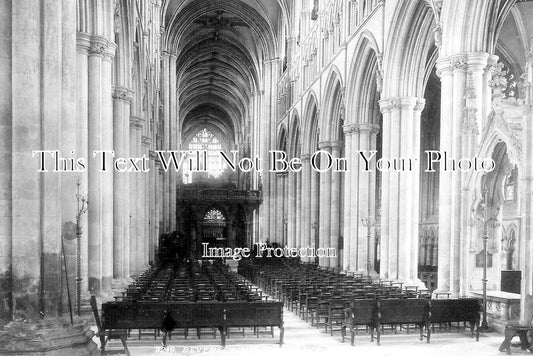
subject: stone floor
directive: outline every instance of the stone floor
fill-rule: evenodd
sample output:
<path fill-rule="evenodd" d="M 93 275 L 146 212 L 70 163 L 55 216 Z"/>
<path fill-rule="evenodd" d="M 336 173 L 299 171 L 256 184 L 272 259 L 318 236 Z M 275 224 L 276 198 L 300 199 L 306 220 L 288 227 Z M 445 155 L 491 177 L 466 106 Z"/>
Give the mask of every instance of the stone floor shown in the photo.
<path fill-rule="evenodd" d="M 342 344 L 340 332 L 334 332 L 334 336 L 325 333 L 323 328 L 318 329 L 303 321 L 295 314 L 285 309 L 284 313 L 285 327 L 285 342 L 283 346 L 279 346 L 279 330 L 275 330 L 274 339 L 265 334 L 257 338 L 248 330 L 245 337 L 237 334 L 230 335 L 225 350 L 219 346 L 220 341 L 219 337 L 203 336 L 200 340 L 194 335 L 185 340 L 183 336 L 174 336 L 167 344 L 167 350 L 161 350 L 160 336 L 156 340 L 149 336 L 143 336 L 141 340 L 137 340 L 137 330 L 133 333 L 127 342 L 132 355 L 222 355 L 263 356 L 284 355 L 288 356 L 301 355 L 369 355 L 391 356 L 412 355 L 437 356 L 457 356 L 464 355 L 473 356 L 506 355 L 498 351 L 499 346 L 503 339 L 502 335 L 495 333 L 480 335 L 480 341 L 470 338 L 469 331 L 462 330 L 444 331 L 438 331 L 432 335 L 430 344 L 418 340 L 418 333 L 407 333 L 403 331 L 397 335 L 387 330 L 381 339 L 381 345 L 377 346 L 375 342 L 371 343 L 369 335 L 361 330 L 355 339 L 355 346 L 351 346 L 348 339 Z M 530 354 L 513 346 L 513 354 Z M 110 345 L 112 349 L 116 348 L 121 344 L 114 341 Z"/>

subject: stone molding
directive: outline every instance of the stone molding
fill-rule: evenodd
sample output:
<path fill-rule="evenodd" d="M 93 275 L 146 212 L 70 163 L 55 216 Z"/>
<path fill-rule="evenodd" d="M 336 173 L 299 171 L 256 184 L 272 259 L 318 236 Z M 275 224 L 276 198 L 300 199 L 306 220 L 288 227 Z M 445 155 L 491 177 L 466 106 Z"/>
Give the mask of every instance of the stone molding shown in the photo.
<path fill-rule="evenodd" d="M 302 154 L 301 153 L 300 158 L 302 162 L 302 163 L 307 162 L 311 161 L 310 160 L 311 155 L 309 154 Z"/>
<path fill-rule="evenodd" d="M 131 116 L 130 119 L 130 128 L 138 129 L 142 129 L 144 120 L 142 118 L 134 116 Z"/>
<path fill-rule="evenodd" d="M 424 108 L 425 104 L 425 99 L 421 98 L 413 97 L 392 97 L 394 98 L 383 99 L 379 100 L 380 109 L 382 113 L 388 113 L 394 111 L 412 110 L 416 111 L 420 111 Z"/>
<path fill-rule="evenodd" d="M 152 141 L 150 137 L 146 136 L 142 136 L 141 138 L 141 142 L 143 146 L 149 147 L 151 145 L 151 141 Z"/>
<path fill-rule="evenodd" d="M 355 124 L 354 125 L 354 132 L 358 132 L 361 133 L 363 132 L 368 133 L 372 135 L 376 135 L 379 131 L 380 127 L 379 124 L 367 123 L 357 123 Z"/>
<path fill-rule="evenodd" d="M 344 145 L 344 141 L 340 140 L 330 141 L 330 148 L 331 146 L 332 150 L 334 149 L 339 149 L 343 147 Z"/>
<path fill-rule="evenodd" d="M 121 100 L 127 102 L 131 102 L 133 98 L 132 91 L 125 87 L 121 86 L 114 86 L 112 95 L 113 99 L 117 100 Z"/>
<path fill-rule="evenodd" d="M 91 40 L 91 36 L 89 34 L 82 32 L 77 32 L 76 37 L 76 46 L 77 50 L 84 52 L 86 54 L 88 54 L 89 47 L 90 47 Z"/>
<path fill-rule="evenodd" d="M 444 74 L 450 74 L 456 71 L 487 71 L 490 66 L 492 61 L 496 62 L 497 60 L 497 56 L 492 56 L 485 52 L 462 52 L 464 53 L 459 53 L 443 58 L 438 59 L 436 64 L 437 70 L 437 74 L 440 78 Z M 495 61 L 493 57 L 496 57 Z"/>
<path fill-rule="evenodd" d="M 102 36 L 94 36 L 94 35 L 90 37 L 90 44 L 88 50 L 89 55 L 94 56 L 99 56 L 103 57 L 106 53 L 109 41 L 104 37 Z"/>
<path fill-rule="evenodd" d="M 318 142 L 318 148 L 321 150 L 327 150 L 331 148 L 331 142 L 327 141 L 320 141 L 322 142 Z"/>

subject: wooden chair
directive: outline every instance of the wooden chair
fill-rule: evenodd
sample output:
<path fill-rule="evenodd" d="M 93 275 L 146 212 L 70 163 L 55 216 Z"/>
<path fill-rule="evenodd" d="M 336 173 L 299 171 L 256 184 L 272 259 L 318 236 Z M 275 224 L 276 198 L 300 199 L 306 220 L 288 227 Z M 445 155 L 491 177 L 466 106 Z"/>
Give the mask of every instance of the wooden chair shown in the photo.
<path fill-rule="evenodd" d="M 500 347 L 499 348 L 500 352 L 506 351 L 509 356 L 511 353 L 511 341 L 515 336 L 519 336 L 521 349 L 525 351 L 526 349 L 533 353 L 533 345 L 530 344 L 527 336 L 528 332 L 533 331 L 533 314 L 528 323 L 524 323 L 510 324 L 506 325 L 505 330 L 505 338 Z"/>
<path fill-rule="evenodd" d="M 128 356 L 130 356 L 126 341 L 127 337 L 127 330 L 105 330 L 98 313 L 98 309 L 96 299 L 94 295 L 90 299 L 90 303 L 95 321 L 98 329 L 96 336 L 100 338 L 101 346 L 101 355 L 112 354 L 125 354 Z M 124 350 L 107 350 L 105 349 L 107 342 L 112 339 L 120 339 L 122 343 Z"/>

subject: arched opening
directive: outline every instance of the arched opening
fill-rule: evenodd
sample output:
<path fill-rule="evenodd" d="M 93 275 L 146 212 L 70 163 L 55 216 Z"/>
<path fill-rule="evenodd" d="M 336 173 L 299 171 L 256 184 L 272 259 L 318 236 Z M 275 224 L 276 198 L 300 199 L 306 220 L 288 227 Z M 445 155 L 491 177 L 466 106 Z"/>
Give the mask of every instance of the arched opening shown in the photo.
<path fill-rule="evenodd" d="M 216 207 L 211 207 L 204 215 L 201 224 L 201 236 L 202 240 L 201 243 L 207 243 L 211 246 L 218 247 L 225 247 L 227 244 L 227 225 L 226 227 L 227 220 L 226 216 Z"/>
<path fill-rule="evenodd" d="M 435 68 L 432 69 L 429 75 L 424 94 L 424 98 L 426 102 L 425 107 L 421 114 L 420 143 L 420 153 L 419 157 L 420 165 L 420 203 L 419 229 L 420 235 L 429 230 L 438 234 L 439 212 L 439 175 L 440 170 L 438 162 L 433 165 L 431 171 L 427 170 L 428 164 L 428 155 L 430 151 L 439 151 L 440 147 L 441 103 L 441 83 L 436 73 Z M 438 250 L 438 236 L 434 236 L 428 239 L 425 250 L 426 258 L 418 258 L 424 263 L 419 263 L 418 270 L 418 274 L 420 279 L 426 286 L 431 291 L 436 288 L 438 279 L 438 259 L 433 260 L 433 250 Z M 433 46 L 433 53 L 437 50 Z"/>
<path fill-rule="evenodd" d="M 487 267 L 488 290 L 498 290 L 516 293 L 520 293 L 521 274 L 518 251 L 520 247 L 519 229 L 517 227 L 520 223 L 518 198 L 515 194 L 519 180 L 517 166 L 511 162 L 507 144 L 501 140 L 495 145 L 491 156 L 495 163 L 494 170 L 483 175 L 480 182 L 481 201 L 476 211 L 476 215 L 483 218 L 474 236 L 475 240 L 473 245 L 477 247 L 476 250 L 482 252 L 482 246 L 481 237 L 484 221 L 488 221 L 487 225 L 488 237 L 487 249 L 491 262 Z M 483 263 L 476 259 L 476 269 L 471 284 L 481 286 L 479 280 L 482 273 Z"/>
<path fill-rule="evenodd" d="M 193 136 L 187 145 L 187 150 L 194 153 L 190 164 L 184 164 L 183 167 L 182 179 L 184 184 L 188 184 L 199 181 L 216 178 L 221 178 L 228 167 L 224 162 L 221 152 L 225 152 L 221 140 L 207 128 L 203 128 Z"/>

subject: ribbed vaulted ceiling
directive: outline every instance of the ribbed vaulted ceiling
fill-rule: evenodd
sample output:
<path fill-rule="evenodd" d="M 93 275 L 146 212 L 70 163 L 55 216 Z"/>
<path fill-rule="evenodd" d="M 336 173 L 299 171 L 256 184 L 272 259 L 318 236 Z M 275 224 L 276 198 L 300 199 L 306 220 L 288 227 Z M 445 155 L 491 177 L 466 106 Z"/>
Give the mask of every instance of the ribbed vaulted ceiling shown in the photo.
<path fill-rule="evenodd" d="M 177 55 L 176 73 L 178 86 L 179 118 L 183 142 L 187 141 L 203 127 L 207 127 L 227 145 L 232 146 L 238 140 L 237 133 L 242 132 L 245 119 L 250 115 L 249 111 L 252 93 L 261 88 L 262 69 L 261 65 L 263 60 L 276 57 L 277 29 L 282 13 L 283 4 L 275 0 L 168 0 L 164 5 L 165 40 L 167 49 Z"/>

